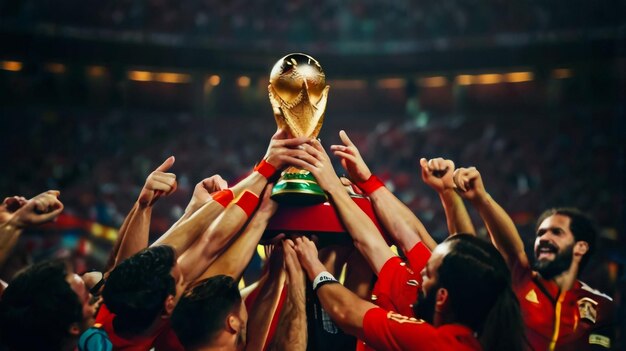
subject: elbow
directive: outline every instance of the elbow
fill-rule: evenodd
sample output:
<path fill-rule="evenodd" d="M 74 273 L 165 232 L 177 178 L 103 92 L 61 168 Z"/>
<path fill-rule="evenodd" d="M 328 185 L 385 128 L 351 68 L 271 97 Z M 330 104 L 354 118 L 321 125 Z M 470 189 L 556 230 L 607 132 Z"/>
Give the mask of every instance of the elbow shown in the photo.
<path fill-rule="evenodd" d="M 332 320 L 342 329 L 348 325 L 349 317 L 349 312 L 345 305 L 335 305 L 329 310 L 331 311 L 327 311 L 331 317 Z"/>
<path fill-rule="evenodd" d="M 347 308 L 339 306 L 334 306 L 331 311 L 327 311 L 331 317 L 334 323 L 342 330 L 346 333 L 354 336 L 361 337 L 360 329 L 355 321 L 355 317 L 352 311 Z"/>

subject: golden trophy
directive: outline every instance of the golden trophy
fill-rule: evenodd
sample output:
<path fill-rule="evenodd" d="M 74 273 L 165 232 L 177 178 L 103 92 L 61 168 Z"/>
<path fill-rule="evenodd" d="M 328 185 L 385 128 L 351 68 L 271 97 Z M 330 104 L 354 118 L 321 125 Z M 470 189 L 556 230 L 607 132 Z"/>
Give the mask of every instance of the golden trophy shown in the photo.
<path fill-rule="evenodd" d="M 271 72 L 268 89 L 269 97 L 278 127 L 285 129 L 293 137 L 304 136 L 314 138 L 319 134 L 323 122 L 329 88 L 325 81 L 325 75 L 319 62 L 309 55 L 298 53 L 291 53 L 277 61 Z M 271 197 L 278 202 L 299 205 L 310 205 L 324 202 L 328 199 L 326 195 L 310 172 L 290 166 L 282 174 L 273 189 Z"/>
<path fill-rule="evenodd" d="M 271 71 L 268 89 L 270 99 L 277 125 L 286 130 L 293 136 L 317 137 L 322 126 L 329 88 L 325 80 L 325 75 L 319 62 L 310 56 L 302 53 L 292 53 L 278 60 Z M 284 171 L 272 190 L 271 197 L 279 203 L 289 205 L 280 207 L 269 223 L 263 239 L 270 239 L 280 233 L 305 233 L 318 235 L 323 242 L 344 243 L 350 244 L 352 241 L 333 207 L 325 202 L 329 199 L 310 172 L 293 167 L 289 167 Z M 382 232 L 368 197 L 352 194 L 352 199 L 374 222 Z"/>

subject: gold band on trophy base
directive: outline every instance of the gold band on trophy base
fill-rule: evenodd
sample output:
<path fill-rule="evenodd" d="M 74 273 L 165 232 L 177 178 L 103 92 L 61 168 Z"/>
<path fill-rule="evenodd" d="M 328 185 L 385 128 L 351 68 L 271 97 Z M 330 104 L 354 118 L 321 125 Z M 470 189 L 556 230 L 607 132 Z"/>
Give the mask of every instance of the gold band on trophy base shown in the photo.
<path fill-rule="evenodd" d="M 312 138 L 317 137 L 322 126 L 329 88 L 325 81 L 325 75 L 319 62 L 309 55 L 298 53 L 293 53 L 281 58 L 274 66 L 270 74 L 269 91 L 269 97 L 277 124 L 281 128 L 285 129 L 294 137 L 306 136 Z M 273 188 L 271 197 L 278 202 L 300 205 L 310 205 L 327 201 L 326 195 L 309 172 L 294 167 L 290 167 L 282 173 L 281 177 Z"/>

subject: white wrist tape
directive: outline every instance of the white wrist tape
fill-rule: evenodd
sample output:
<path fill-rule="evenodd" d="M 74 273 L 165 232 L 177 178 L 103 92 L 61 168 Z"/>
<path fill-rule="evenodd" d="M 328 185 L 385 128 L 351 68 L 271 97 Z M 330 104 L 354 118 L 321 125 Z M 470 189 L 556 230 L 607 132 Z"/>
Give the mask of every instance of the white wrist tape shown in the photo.
<path fill-rule="evenodd" d="M 313 282 L 312 286 L 314 291 L 320 286 L 325 284 L 327 283 L 334 282 L 338 283 L 337 279 L 331 274 L 327 271 L 323 271 L 318 274 L 313 281 Z"/>

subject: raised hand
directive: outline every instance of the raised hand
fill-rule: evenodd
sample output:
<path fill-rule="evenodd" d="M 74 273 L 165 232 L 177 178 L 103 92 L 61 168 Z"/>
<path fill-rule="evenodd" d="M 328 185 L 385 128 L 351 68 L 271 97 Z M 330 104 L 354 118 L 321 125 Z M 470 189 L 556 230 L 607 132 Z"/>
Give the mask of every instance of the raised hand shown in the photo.
<path fill-rule="evenodd" d="M 173 165 L 175 161 L 174 156 L 170 156 L 154 171 L 147 177 L 146 182 L 140 193 L 138 200 L 139 205 L 145 207 L 151 206 L 163 195 L 167 196 L 174 192 L 177 188 L 176 175 L 172 173 L 166 173 Z"/>
<path fill-rule="evenodd" d="M 6 210 L 10 212 L 14 212 L 16 211 L 27 203 L 28 201 L 25 197 L 19 196 L 11 196 L 13 197 L 9 197 L 5 198 L 2 204 L 6 209 Z"/>
<path fill-rule="evenodd" d="M 11 222 L 17 227 L 22 228 L 42 224 L 55 219 L 62 211 L 64 207 L 62 203 L 58 198 L 60 192 L 56 190 L 49 190 L 40 194 L 29 200 L 15 212 L 11 218 Z"/>
<path fill-rule="evenodd" d="M 421 158 L 420 161 L 422 181 L 439 193 L 442 193 L 443 191 L 455 188 L 453 177 L 453 175 L 455 168 L 454 162 L 448 159 L 438 158 L 431 159 L 427 161 L 425 158 Z"/>
<path fill-rule="evenodd" d="M 204 204 L 211 198 L 210 194 L 227 188 L 228 186 L 227 182 L 221 176 L 216 174 L 208 178 L 204 179 L 195 185 L 192 197 L 186 209 L 185 208 L 185 213 L 194 212 Z"/>
<path fill-rule="evenodd" d="M 304 137 L 289 138 L 288 132 L 284 129 L 279 128 L 271 139 L 264 160 L 273 166 L 278 170 L 284 169 L 287 165 L 286 161 L 288 157 L 295 157 L 302 153 L 300 146 L 308 141 L 308 138 Z"/>
<path fill-rule="evenodd" d="M 341 130 L 339 134 L 340 138 L 344 145 L 331 145 L 330 148 L 334 155 L 340 157 L 342 166 L 348 173 L 353 182 L 360 183 L 367 181 L 372 174 L 362 157 L 359 151 L 350 139 L 345 131 Z"/>
<path fill-rule="evenodd" d="M 483 198 L 487 196 L 487 193 L 483 184 L 481 175 L 475 167 L 471 167 L 467 168 L 460 168 L 454 171 L 453 178 L 454 182 L 458 189 L 461 196 L 466 199 L 470 200 L 470 201 Z"/>
<path fill-rule="evenodd" d="M 290 239 L 285 239 L 282 243 L 286 271 L 288 278 L 289 285 L 301 287 L 302 292 L 304 293 L 304 276 L 303 269 L 298 259 L 297 254 L 295 250 L 295 243 Z"/>
<path fill-rule="evenodd" d="M 283 246 L 280 240 L 273 240 L 271 251 L 268 256 L 268 273 L 270 277 L 277 277 L 284 273 L 284 255 Z M 281 239 L 285 237 L 283 233 Z"/>
<path fill-rule="evenodd" d="M 295 244 L 294 249 L 298 257 L 298 259 L 302 267 L 306 272 L 308 276 L 311 281 L 321 272 L 326 270 L 325 266 L 321 262 L 318 257 L 318 252 L 316 247 L 314 243 L 306 237 L 302 236 L 294 239 Z"/>
<path fill-rule="evenodd" d="M 302 149 L 306 152 L 295 157 L 288 156 L 286 159 L 291 165 L 298 167 L 311 172 L 319 184 L 324 190 L 329 192 L 337 187 L 343 188 L 344 186 L 341 182 L 336 174 L 329 157 L 319 141 L 314 139 L 302 145 Z"/>
<path fill-rule="evenodd" d="M 10 220 L 14 213 L 27 203 L 28 201 L 27 199 L 21 196 L 11 196 L 13 197 L 8 197 L 4 199 L 4 200 L 0 206 L 0 224 L 6 223 L 9 219 Z"/>

